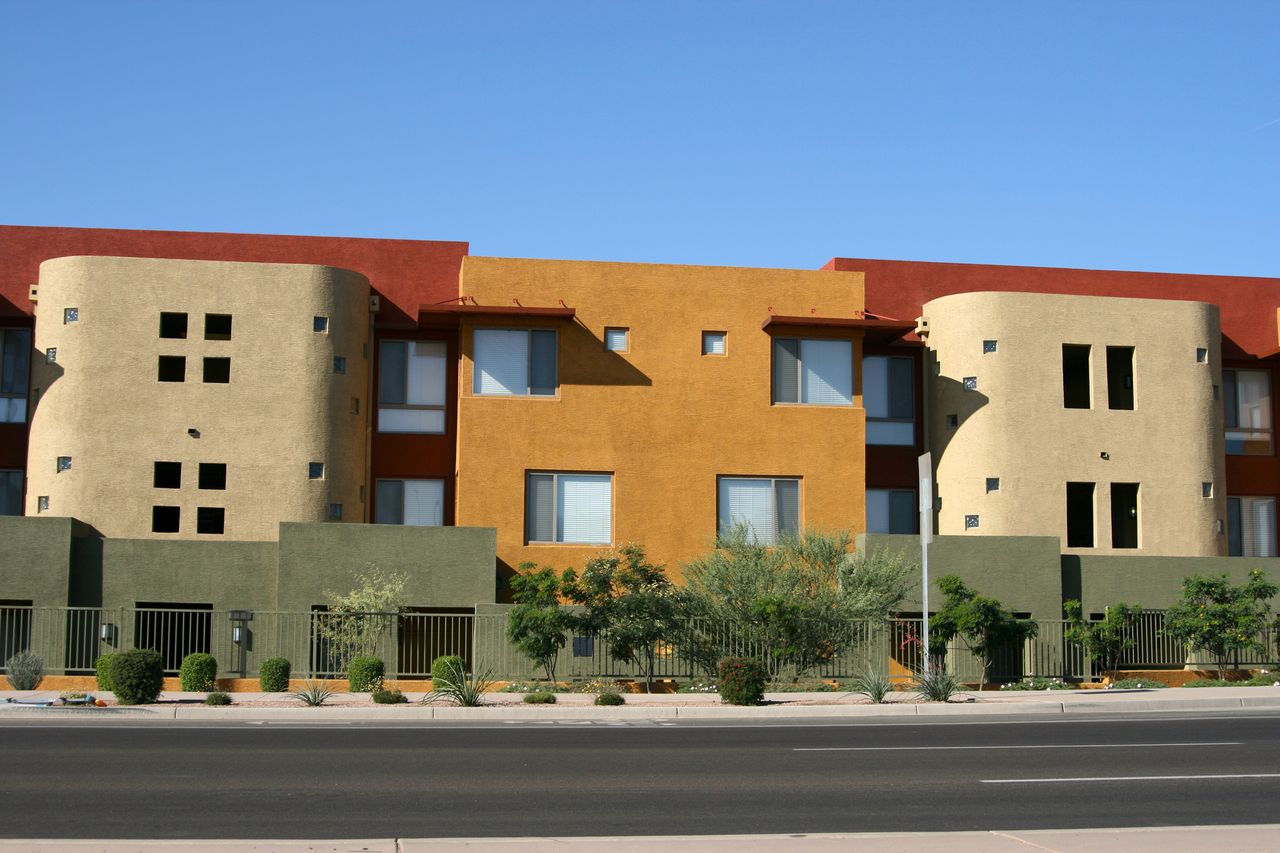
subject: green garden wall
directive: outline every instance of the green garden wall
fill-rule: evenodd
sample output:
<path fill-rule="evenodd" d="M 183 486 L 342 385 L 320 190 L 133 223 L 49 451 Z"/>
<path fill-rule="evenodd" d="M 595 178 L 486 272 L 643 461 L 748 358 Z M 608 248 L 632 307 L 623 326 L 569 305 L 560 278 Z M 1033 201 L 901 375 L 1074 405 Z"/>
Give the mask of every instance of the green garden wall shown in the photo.
<path fill-rule="evenodd" d="M 138 602 L 211 603 L 214 610 L 235 609 L 272 610 L 276 592 L 277 544 L 268 542 L 222 541 L 218 542 L 105 539 L 103 543 L 103 584 L 102 607 L 133 607 Z"/>
<path fill-rule="evenodd" d="M 63 607 L 68 603 L 72 546 L 78 523 L 74 519 L 63 517 L 36 517 L 0 516 L 0 599 L 32 601 L 35 607 Z"/>

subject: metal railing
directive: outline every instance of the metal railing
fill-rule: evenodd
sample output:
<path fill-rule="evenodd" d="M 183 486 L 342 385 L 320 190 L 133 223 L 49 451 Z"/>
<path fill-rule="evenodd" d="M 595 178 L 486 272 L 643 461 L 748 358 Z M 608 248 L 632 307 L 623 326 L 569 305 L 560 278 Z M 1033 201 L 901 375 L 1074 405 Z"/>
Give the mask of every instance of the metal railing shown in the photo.
<path fill-rule="evenodd" d="M 11 655 L 27 649 L 43 657 L 47 673 L 89 674 L 100 654 L 132 648 L 154 648 L 161 653 L 167 675 L 177 674 L 182 658 L 193 652 L 208 652 L 218 660 L 221 675 L 253 677 L 267 658 L 285 657 L 298 678 L 342 678 L 352 656 L 371 655 L 383 659 L 388 678 L 428 678 L 433 659 L 441 655 L 459 655 L 472 668 L 504 681 L 540 678 L 544 672 L 506 639 L 506 612 L 487 613 L 414 611 L 398 613 L 259 612 L 158 608 L 48 608 L 0 605 L 0 670 Z M 804 675 L 825 679 L 849 678 L 869 668 L 903 675 L 921 668 L 921 619 L 893 619 L 882 622 L 860 622 L 850 626 L 849 639 L 820 660 Z M 1010 681 L 1031 675 L 1087 681 L 1102 675 L 1080 644 L 1065 639 L 1068 622 L 1038 619 L 1036 636 L 995 654 L 988 677 L 993 681 Z M 1163 634 L 1163 612 L 1146 610 L 1129 633 L 1134 643 L 1121 658 L 1121 669 L 1181 668 L 1187 665 L 1211 666 L 1214 662 L 1201 655 L 1189 655 L 1185 645 Z M 639 678 L 641 671 L 611 655 L 607 638 L 569 634 L 556 662 L 557 679 Z M 751 626 L 731 623 L 699 626 L 698 637 L 710 643 L 716 654 L 767 657 L 766 644 Z M 659 645 L 654 677 L 684 679 L 707 674 L 675 643 Z M 958 639 L 948 647 L 944 664 L 963 681 L 978 681 L 983 663 Z M 1240 655 L 1233 663 L 1244 668 L 1275 664 L 1274 636 L 1260 635 L 1266 655 Z M 784 661 L 776 667 L 780 678 L 793 678 L 796 669 Z"/>

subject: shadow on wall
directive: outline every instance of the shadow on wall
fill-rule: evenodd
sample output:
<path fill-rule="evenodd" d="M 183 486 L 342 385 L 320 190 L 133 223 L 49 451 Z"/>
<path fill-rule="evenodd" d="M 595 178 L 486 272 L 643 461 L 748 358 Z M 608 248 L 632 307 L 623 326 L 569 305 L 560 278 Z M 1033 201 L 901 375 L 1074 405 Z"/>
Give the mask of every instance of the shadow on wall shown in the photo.
<path fill-rule="evenodd" d="M 968 419 L 989 402 L 989 398 L 978 390 L 965 391 L 962 382 L 946 376 L 937 376 L 932 379 L 933 393 L 934 399 L 939 401 L 938 405 L 943 423 L 942 428 L 934 430 L 930 441 L 930 449 L 934 454 L 934 462 L 936 466 L 952 440 L 956 438 Z M 955 416 L 955 426 L 951 426 L 951 417 Z"/>
<path fill-rule="evenodd" d="M 61 366 L 56 363 L 47 363 L 47 353 L 39 351 L 33 347 L 29 355 L 31 368 L 30 372 L 28 424 L 30 423 L 44 396 L 62 376 L 65 372 Z M 35 388 L 40 390 L 38 396 L 34 392 Z"/>
<path fill-rule="evenodd" d="M 29 319 L 32 312 L 28 309 L 24 310 L 4 296 L 0 294 L 0 319 L 16 318 Z"/>
<path fill-rule="evenodd" d="M 604 341 L 579 323 L 576 322 L 563 328 L 560 355 L 560 373 L 559 380 L 562 385 L 651 386 L 652 380 L 628 360 L 625 354 L 607 350 Z"/>

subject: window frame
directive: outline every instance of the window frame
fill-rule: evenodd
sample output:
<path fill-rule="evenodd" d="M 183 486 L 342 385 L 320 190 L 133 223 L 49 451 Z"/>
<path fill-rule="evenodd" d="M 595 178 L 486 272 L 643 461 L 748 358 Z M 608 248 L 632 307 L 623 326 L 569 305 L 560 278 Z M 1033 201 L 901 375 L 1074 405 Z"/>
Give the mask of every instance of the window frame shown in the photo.
<path fill-rule="evenodd" d="M 918 434 L 916 423 L 918 413 L 917 396 L 916 359 L 911 356 L 894 355 L 886 353 L 864 354 L 861 361 L 863 408 L 866 413 L 865 441 L 866 445 L 912 447 L 917 446 Z M 885 410 L 889 413 L 887 417 L 873 416 L 868 401 L 867 367 L 869 362 L 874 364 L 884 360 Z M 907 401 L 911 413 L 909 417 L 894 417 L 895 404 L 902 405 L 894 391 L 893 370 L 895 362 L 905 362 L 909 368 L 908 394 Z M 909 425 L 911 429 L 911 441 L 888 441 L 881 437 L 873 437 L 873 427 L 878 425 L 895 426 Z"/>
<path fill-rule="evenodd" d="M 471 395 L 476 397 L 497 398 L 523 397 L 545 399 L 555 399 L 559 397 L 560 387 L 559 352 L 559 330 L 555 328 L 537 327 L 507 327 L 479 326 L 471 330 L 471 352 L 472 372 Z M 526 361 L 524 375 L 524 391 L 497 392 L 480 390 L 481 374 L 479 352 L 480 332 L 496 332 L 523 333 L 526 337 Z M 534 338 L 535 333 L 544 333 L 552 335 L 554 356 L 550 366 L 553 376 L 551 390 L 545 393 L 535 393 L 532 383 L 536 372 Z"/>
<path fill-rule="evenodd" d="M 778 406 L 810 406 L 841 409 L 854 407 L 854 362 L 855 348 L 853 339 L 832 337 L 814 337 L 806 338 L 783 335 L 771 337 L 770 365 L 771 404 Z M 812 402 L 805 399 L 807 388 L 805 369 L 805 344 L 840 344 L 848 348 L 848 382 L 847 393 L 843 393 L 846 389 L 831 387 L 838 393 L 842 393 L 847 402 Z M 779 383 L 780 367 L 778 361 L 779 350 L 786 350 L 784 343 L 795 343 L 794 352 L 787 352 L 795 361 L 796 400 L 779 400 Z"/>
<path fill-rule="evenodd" d="M 1227 519 L 1228 555 L 1247 557 L 1274 557 L 1278 555 L 1277 544 L 1277 521 L 1276 512 L 1277 500 L 1276 496 L 1259 495 L 1249 496 L 1228 495 L 1227 500 Z M 1268 543 L 1270 553 L 1246 553 L 1253 548 L 1246 548 L 1246 543 L 1253 546 L 1257 538 L 1256 533 L 1246 538 L 1244 521 L 1246 517 L 1246 510 L 1253 510 L 1255 502 L 1270 502 L 1270 539 Z"/>
<path fill-rule="evenodd" d="M 869 508 L 871 503 L 871 494 L 876 493 L 883 493 L 886 497 L 886 510 L 889 526 L 888 530 L 872 530 L 869 512 L 865 512 L 867 520 L 865 533 L 875 535 L 918 535 L 919 518 L 918 499 L 918 494 L 915 489 L 893 488 L 869 488 L 865 489 L 865 508 Z M 893 530 L 893 524 L 894 519 L 893 506 L 894 495 L 905 495 L 909 495 L 912 511 L 908 514 L 911 521 L 910 530 Z"/>
<path fill-rule="evenodd" d="M 419 527 L 428 527 L 447 526 L 447 484 L 444 478 L 394 477 L 390 478 L 375 478 L 374 524 L 380 524 Z M 437 483 L 440 489 L 439 523 L 409 524 L 404 520 L 404 509 L 406 486 L 411 483 Z M 383 484 L 398 484 L 400 492 L 399 497 L 399 521 L 384 520 L 380 517 L 384 509 Z"/>
<path fill-rule="evenodd" d="M 724 525 L 724 507 L 722 507 L 722 484 L 729 481 L 752 481 L 769 483 L 770 514 L 773 518 L 773 527 L 767 541 L 747 521 L 748 531 L 748 538 L 751 543 L 771 547 L 777 544 L 781 534 L 799 535 L 803 529 L 804 509 L 803 486 L 803 477 L 790 476 L 716 475 L 716 525 L 717 537 L 725 535 L 735 522 L 731 516 L 728 520 L 729 526 Z M 780 482 L 795 483 L 795 508 L 796 516 L 790 530 L 786 530 L 787 525 L 781 524 L 778 496 L 778 486 Z"/>
<path fill-rule="evenodd" d="M 25 336 L 25 342 L 10 345 L 18 348 L 20 352 L 10 371 L 8 390 L 4 390 L 4 385 L 0 384 L 0 424 L 7 423 L 27 423 L 30 417 L 31 366 L 34 337 L 34 331 L 31 327 L 12 326 L 0 328 L 0 383 L 4 383 L 3 377 L 5 365 L 6 339 L 11 334 L 19 338 Z M 10 416 L 10 408 L 14 415 Z"/>
<path fill-rule="evenodd" d="M 616 538 L 614 529 L 615 515 L 614 473 L 597 471 L 527 470 L 525 474 L 524 518 L 524 541 L 526 545 L 564 545 L 580 547 L 612 546 Z M 560 514 L 562 499 L 561 482 L 564 477 L 583 478 L 607 481 L 609 498 L 608 509 L 608 541 L 594 540 L 567 540 L 563 538 L 563 529 L 567 524 Z M 534 516 L 531 512 L 534 495 L 532 487 L 535 477 L 552 477 L 551 504 L 552 539 L 534 538 Z"/>
<path fill-rule="evenodd" d="M 1224 367 L 1222 371 L 1223 386 L 1224 442 L 1225 455 L 1248 456 L 1270 456 L 1275 454 L 1275 438 L 1273 389 L 1271 379 L 1271 371 L 1263 368 L 1248 368 Z M 1265 414 L 1266 425 L 1258 427 L 1240 425 L 1242 412 L 1240 406 L 1239 382 L 1240 374 L 1255 375 L 1266 378 L 1266 406 L 1258 408 Z M 1250 444 L 1259 444 L 1262 439 L 1242 437 L 1234 440 L 1229 435 L 1234 431 L 1247 434 L 1266 434 L 1267 447 L 1264 451 L 1260 448 L 1251 451 L 1245 448 Z M 1239 446 L 1233 450 L 1233 443 Z"/>
<path fill-rule="evenodd" d="M 377 433 L 419 435 L 445 435 L 449 430 L 450 374 L 450 349 L 448 341 L 439 339 L 387 338 L 378 340 L 377 391 Z M 438 404 L 421 404 L 408 402 L 410 387 L 410 371 L 414 353 L 410 352 L 420 344 L 438 345 L 443 348 L 443 385 L 442 402 Z M 383 402 L 386 357 L 384 347 L 402 345 L 405 351 L 403 387 L 400 395 L 407 401 L 403 403 Z M 437 430 L 403 429 L 388 429 L 381 413 L 385 411 L 441 412 L 441 428 Z"/>

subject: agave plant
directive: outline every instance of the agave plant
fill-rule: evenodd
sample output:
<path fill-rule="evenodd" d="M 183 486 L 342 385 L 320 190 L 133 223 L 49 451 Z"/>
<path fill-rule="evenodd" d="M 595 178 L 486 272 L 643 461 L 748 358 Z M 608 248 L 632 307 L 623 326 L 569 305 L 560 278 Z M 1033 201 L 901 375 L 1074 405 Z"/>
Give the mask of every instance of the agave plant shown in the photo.
<path fill-rule="evenodd" d="M 940 666 L 933 666 L 926 672 L 917 672 L 914 677 L 914 686 L 922 697 L 932 702 L 948 702 L 954 694 L 960 690 L 960 685 L 955 676 Z"/>
<path fill-rule="evenodd" d="M 444 662 L 441 672 L 437 673 L 433 664 L 433 690 L 422 698 L 422 703 L 430 704 L 444 699 L 463 707 L 476 707 L 484 704 L 483 696 L 492 683 L 492 671 L 488 669 L 468 675 L 465 665 L 460 658 L 451 658 Z"/>
<path fill-rule="evenodd" d="M 887 673 L 869 666 L 862 672 L 850 679 L 848 686 L 851 691 L 866 694 L 874 704 L 882 704 L 887 694 L 893 691 L 894 685 Z"/>
<path fill-rule="evenodd" d="M 290 694 L 308 707 L 316 707 L 323 706 L 332 695 L 334 691 L 324 683 L 307 681 L 302 687 Z"/>

